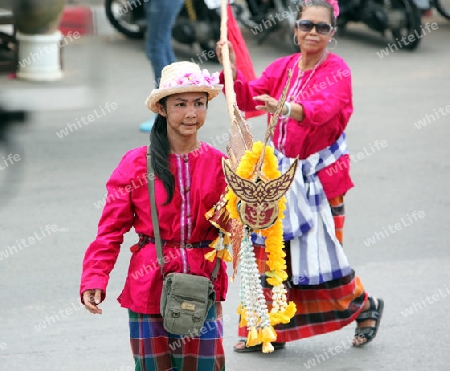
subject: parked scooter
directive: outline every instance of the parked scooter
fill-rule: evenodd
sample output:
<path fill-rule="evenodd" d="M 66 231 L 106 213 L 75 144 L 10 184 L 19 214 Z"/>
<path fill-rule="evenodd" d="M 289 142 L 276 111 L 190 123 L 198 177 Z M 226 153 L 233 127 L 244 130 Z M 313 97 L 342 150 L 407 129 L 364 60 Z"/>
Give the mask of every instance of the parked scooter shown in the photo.
<path fill-rule="evenodd" d="M 215 54 L 216 43 L 220 36 L 220 10 L 221 0 L 185 0 L 183 7 L 175 22 L 172 32 L 172 36 L 174 40 L 182 44 L 192 45 L 196 43 L 209 55 Z M 105 7 L 106 15 L 109 21 L 114 28 L 127 37 L 137 39 L 143 39 L 146 28 L 146 17 L 144 5 L 145 0 L 105 0 Z"/>
<path fill-rule="evenodd" d="M 349 22 L 360 22 L 385 36 L 389 31 L 395 43 L 401 42 L 401 47 L 412 50 L 417 47 L 422 36 L 421 19 L 422 12 L 430 8 L 429 0 L 339 0 L 340 13 L 338 19 L 338 29 L 344 29 Z M 241 16 L 240 22 L 247 26 L 258 38 L 258 42 L 262 43 L 272 32 L 278 32 L 286 38 L 287 42 L 293 44 L 292 31 L 298 12 L 301 0 L 245 0 L 250 16 L 246 20 Z M 432 0 L 442 2 L 447 0 Z"/>
<path fill-rule="evenodd" d="M 343 29 L 350 22 L 360 22 L 365 24 L 371 29 L 380 32 L 384 37 L 388 31 L 392 36 L 394 44 L 396 43 L 402 48 L 412 50 L 418 46 L 423 35 L 421 25 L 421 16 L 423 11 L 429 9 L 430 5 L 428 0 L 342 0 L 339 1 L 340 13 L 338 20 L 338 28 Z"/>
<path fill-rule="evenodd" d="M 144 37 L 146 26 L 144 3 L 140 1 L 128 0 L 105 0 L 104 6 L 105 6 L 106 17 L 114 28 L 122 34 L 129 38 L 136 39 L 141 39 Z"/>
<path fill-rule="evenodd" d="M 235 11 L 236 17 L 240 23 L 247 27 L 257 38 L 258 44 L 262 44 L 271 34 L 277 34 L 282 44 L 292 48 L 293 51 L 298 51 L 298 45 L 294 44 L 293 33 L 294 26 L 297 18 L 300 0 L 245 0 L 246 6 L 244 10 L 240 9 Z"/>
<path fill-rule="evenodd" d="M 442 16 L 449 20 L 450 20 L 450 0 L 433 0 L 433 5 L 438 11 Z"/>

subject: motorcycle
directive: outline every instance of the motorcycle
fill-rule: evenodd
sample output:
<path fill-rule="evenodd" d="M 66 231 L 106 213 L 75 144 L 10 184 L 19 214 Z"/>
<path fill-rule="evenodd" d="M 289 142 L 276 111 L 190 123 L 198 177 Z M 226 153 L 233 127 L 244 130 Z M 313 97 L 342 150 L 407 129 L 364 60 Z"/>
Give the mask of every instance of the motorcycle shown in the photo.
<path fill-rule="evenodd" d="M 215 49 L 217 40 L 220 38 L 220 12 L 221 0 L 185 0 L 183 7 L 176 20 L 172 30 L 172 38 L 176 41 L 182 44 L 192 45 L 196 43 L 206 52 L 208 56 L 214 55 L 211 59 L 215 58 Z M 107 18 L 113 27 L 118 31 L 129 38 L 136 39 L 143 39 L 146 28 L 145 0 L 105 0 L 105 9 Z"/>
<path fill-rule="evenodd" d="M 348 22 L 362 22 L 371 29 L 377 31 L 385 36 L 386 31 L 390 31 L 392 37 L 400 47 L 411 50 L 415 49 L 419 45 L 422 35 L 421 18 L 422 14 L 425 10 L 429 9 L 430 5 L 428 0 L 363 0 L 359 1 L 355 0 L 342 0 L 339 2 L 340 12 L 338 19 L 338 29 L 345 29 Z"/>
<path fill-rule="evenodd" d="M 281 39 L 281 43 L 288 46 L 293 51 L 298 51 L 298 45 L 294 43 L 293 35 L 293 31 L 296 19 L 298 14 L 299 0 L 245 0 L 245 10 L 241 8 L 237 8 L 235 12 L 237 20 L 250 30 L 257 38 L 257 43 L 261 44 L 273 33 L 277 34 Z"/>
<path fill-rule="evenodd" d="M 442 16 L 449 20 L 450 20 L 450 0 L 433 0 L 433 5 Z"/>
<path fill-rule="evenodd" d="M 418 46 L 421 38 L 421 13 L 430 8 L 429 0 L 338 0 L 340 12 L 337 22 L 338 30 L 344 29 L 349 22 L 362 22 L 371 29 L 379 32 L 384 36 L 389 30 L 395 42 L 403 42 L 402 48 L 413 50 Z M 301 0 L 246 0 L 246 4 L 250 14 L 247 18 L 241 16 L 240 22 L 249 28 L 258 38 L 258 43 L 262 43 L 272 32 L 279 32 L 295 50 L 299 49 L 293 42 L 292 33 Z M 450 0 L 432 0 L 441 3 Z"/>

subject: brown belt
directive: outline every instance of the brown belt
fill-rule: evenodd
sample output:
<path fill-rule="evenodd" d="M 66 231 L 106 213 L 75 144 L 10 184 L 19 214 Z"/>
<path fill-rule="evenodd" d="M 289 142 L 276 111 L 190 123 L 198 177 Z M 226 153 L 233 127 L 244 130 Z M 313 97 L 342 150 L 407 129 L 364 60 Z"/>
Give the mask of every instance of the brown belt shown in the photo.
<path fill-rule="evenodd" d="M 209 246 L 212 242 L 211 240 L 201 241 L 197 243 L 188 243 L 162 240 L 162 247 L 183 248 L 204 248 Z M 131 247 L 129 251 L 135 252 L 139 250 L 149 243 L 155 243 L 155 239 L 153 237 L 141 234 L 139 234 L 139 242 Z"/>

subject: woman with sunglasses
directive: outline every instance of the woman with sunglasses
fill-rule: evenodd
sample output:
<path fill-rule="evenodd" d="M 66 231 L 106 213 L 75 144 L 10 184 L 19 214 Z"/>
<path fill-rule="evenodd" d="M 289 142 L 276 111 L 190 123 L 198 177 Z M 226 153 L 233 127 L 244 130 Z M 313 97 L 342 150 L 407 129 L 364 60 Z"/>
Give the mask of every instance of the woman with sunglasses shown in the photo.
<path fill-rule="evenodd" d="M 287 195 L 289 200 L 283 221 L 288 279 L 285 283 L 288 301 L 295 301 L 297 311 L 290 323 L 276 326 L 277 343 L 273 343 L 275 349 L 281 348 L 288 342 L 337 330 L 356 320 L 357 324 L 353 345 L 362 346 L 372 341 L 377 333 L 384 305 L 383 300 L 370 297 L 348 262 L 343 250 L 344 196 L 353 185 L 349 172 L 350 161 L 344 132 L 353 111 L 350 69 L 342 58 L 330 52 L 326 47 L 333 38 L 339 8 L 335 0 L 309 0 L 300 5 L 294 35 L 302 52 L 278 59 L 267 67 L 260 78 L 253 81 L 246 81 L 242 73 L 235 68 L 235 54 L 230 44 L 230 57 L 238 106 L 243 111 L 265 110 L 269 120 L 275 111 L 288 77 L 287 71 L 292 70 L 292 78 L 285 105 L 272 138 L 279 162 L 279 168 L 283 173 L 297 156 L 301 162 L 295 180 Z M 266 259 L 263 240 L 256 236 L 254 248 L 260 267 L 264 267 Z M 259 351 L 262 345 L 247 348 L 245 340 L 240 340 L 233 349 L 238 352 Z M 222 62 L 221 49 L 225 42 L 219 41 L 217 49 L 218 59 Z M 270 297 L 270 290 L 261 271 L 266 297 Z M 247 328 L 239 328 L 239 337 L 247 337 Z"/>

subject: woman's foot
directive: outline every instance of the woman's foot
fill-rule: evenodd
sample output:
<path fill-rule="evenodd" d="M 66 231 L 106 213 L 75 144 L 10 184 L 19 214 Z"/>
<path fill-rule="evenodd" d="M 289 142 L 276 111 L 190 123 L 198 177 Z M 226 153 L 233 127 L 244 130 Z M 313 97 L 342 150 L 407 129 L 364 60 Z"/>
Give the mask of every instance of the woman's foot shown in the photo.
<path fill-rule="evenodd" d="M 246 344 L 246 339 L 241 339 L 234 345 L 233 349 L 234 351 L 239 353 L 254 352 L 261 352 L 262 350 L 262 344 L 260 344 L 253 346 L 247 347 Z M 284 342 L 273 342 L 271 343 L 275 350 L 284 348 L 286 343 Z"/>
<path fill-rule="evenodd" d="M 358 325 L 355 331 L 355 336 L 353 342 L 353 346 L 358 347 L 365 345 L 372 341 L 376 337 L 379 327 L 384 307 L 384 301 L 380 299 L 369 297 L 365 305 L 363 310 L 360 314 L 356 320 Z"/>

